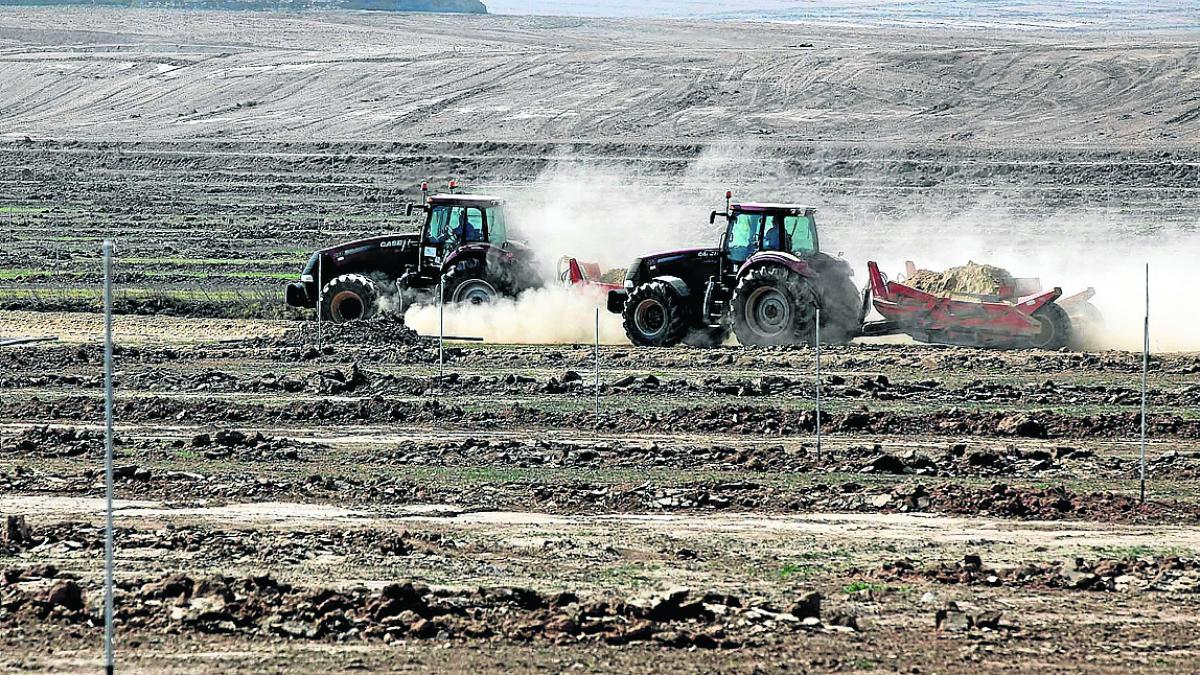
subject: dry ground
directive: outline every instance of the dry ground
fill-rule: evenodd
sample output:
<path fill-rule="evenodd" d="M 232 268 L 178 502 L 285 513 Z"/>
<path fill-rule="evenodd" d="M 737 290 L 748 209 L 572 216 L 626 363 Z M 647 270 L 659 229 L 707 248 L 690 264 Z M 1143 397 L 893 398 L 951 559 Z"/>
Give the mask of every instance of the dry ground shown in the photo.
<path fill-rule="evenodd" d="M 807 200 L 822 207 L 822 242 L 860 263 L 884 251 L 891 266 L 941 241 L 957 256 L 981 248 L 1021 259 L 1049 250 L 1094 277 L 1100 256 L 1064 248 L 1064 238 L 1124 251 L 1195 250 L 1197 180 L 1196 34 L 1078 35 L 587 20 L 4 9 L 1 15 L 0 221 L 9 237 L 0 256 L 0 336 L 58 334 L 62 343 L 0 349 L 0 515 L 24 516 L 30 530 L 1 545 L 0 668 L 69 671 L 94 668 L 99 655 L 100 353 L 96 345 L 99 240 L 118 238 L 118 520 L 119 650 L 128 666 L 148 671 L 499 670 L 1010 672 L 1182 672 L 1196 660 L 1200 446 L 1196 353 L 1156 355 L 1151 372 L 1150 503 L 1136 503 L 1139 357 L 1130 353 L 1004 353 L 907 345 L 856 345 L 827 351 L 823 452 L 814 447 L 812 353 L 806 349 L 602 350 L 602 415 L 594 416 L 590 346 L 452 345 L 444 379 L 435 380 L 437 350 L 392 327 L 332 335 L 320 350 L 279 304 L 279 290 L 314 246 L 414 224 L 402 214 L 420 179 L 457 177 L 488 189 L 519 184 L 543 203 L 562 187 L 570 203 L 599 195 L 610 204 L 571 210 L 571 238 L 594 232 L 621 245 L 600 249 L 621 265 L 650 245 L 621 227 L 631 207 L 669 205 L 673 239 L 707 240 L 706 214 L 726 186 L 754 197 Z M 808 591 L 822 594 L 820 621 L 804 623 Z M 649 597 L 678 585 L 692 589 L 682 601 Z"/>
<path fill-rule="evenodd" d="M 600 430 L 593 429 L 591 382 L 573 382 L 567 371 L 590 372 L 589 347 L 453 346 L 446 379 L 434 381 L 436 349 L 427 344 L 386 348 L 361 332 L 334 335 L 323 353 L 289 335 L 246 342 L 187 344 L 195 331 L 219 338 L 208 320 L 172 319 L 176 343 L 128 345 L 118 362 L 118 578 L 126 598 L 120 649 L 132 665 L 152 670 L 430 668 L 693 670 L 835 670 L 1032 672 L 1038 669 L 1175 672 L 1194 659 L 1199 503 L 1194 487 L 1200 466 L 1200 420 L 1195 419 L 1195 355 L 1163 356 L 1152 374 L 1151 504 L 1136 504 L 1136 355 L 1014 354 L 909 346 L 854 346 L 827 354 L 825 444 L 818 456 L 804 411 L 812 409 L 809 350 L 605 350 Z M 86 609 L 37 619 L 29 603 L 2 616 L 11 667 L 72 670 L 94 662 L 99 631 L 86 625 L 99 600 L 101 490 L 99 476 L 97 349 L 53 344 L 4 350 L 0 513 L 26 516 L 31 538 L 4 550 L 7 569 L 51 564 L 84 589 Z M 647 639 L 563 634 L 550 617 L 481 603 L 468 617 L 443 616 L 433 632 L 370 633 L 370 610 L 347 610 L 363 628 L 305 638 L 280 617 L 228 608 L 230 622 L 203 621 L 169 606 L 193 607 L 203 599 L 153 601 L 143 585 L 179 572 L 191 579 L 271 577 L 294 593 L 327 587 L 370 597 L 389 583 L 412 580 L 447 589 L 516 587 L 647 604 L 647 594 L 678 587 L 732 594 L 744 608 L 724 618 L 660 618 Z M 967 630 L 936 626 L 935 614 L 951 600 L 1003 614 L 998 624 Z M 822 594 L 822 627 L 804 627 L 782 615 L 806 591 Z M 5 596 L 37 599 L 52 584 L 31 574 Z M 719 630 L 725 646 L 697 650 L 677 647 Z M 301 612 L 302 602 L 289 594 L 270 605 L 275 613 Z M 44 321 L 76 323 L 74 315 L 46 315 Z M 1005 421 L 1023 415 L 1036 425 L 1019 428 Z"/>

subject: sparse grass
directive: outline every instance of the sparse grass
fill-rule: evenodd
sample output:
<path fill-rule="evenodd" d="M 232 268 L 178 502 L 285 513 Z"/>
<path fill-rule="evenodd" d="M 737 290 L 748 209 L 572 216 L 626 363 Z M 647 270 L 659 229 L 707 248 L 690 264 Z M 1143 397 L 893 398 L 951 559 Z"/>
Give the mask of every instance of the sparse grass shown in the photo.
<path fill-rule="evenodd" d="M 846 594 L 851 594 L 866 590 L 875 593 L 882 593 L 887 589 L 887 585 L 863 581 L 859 581 L 855 581 L 842 587 L 842 592 Z"/>
<path fill-rule="evenodd" d="M 174 315 L 213 318 L 243 318 L 276 319 L 299 318 L 307 313 L 285 305 L 277 288 L 219 289 L 195 288 L 187 289 L 119 288 L 114 294 L 114 312 L 118 314 L 148 314 L 169 313 Z M 102 298 L 101 288 L 92 287 L 59 287 L 45 289 L 27 288 L 0 289 L 0 309 L 42 311 L 91 312 L 99 309 Z"/>
<path fill-rule="evenodd" d="M 1133 546 L 1111 547 L 1100 547 L 1093 549 L 1097 557 L 1120 559 L 1178 557 L 1197 557 L 1197 551 L 1188 548 L 1167 546 L 1162 547 L 1135 545 Z"/>
<path fill-rule="evenodd" d="M 50 275 L 59 274 L 59 271 L 25 267 L 23 268 L 0 268 L 0 280 L 8 280 L 38 275 Z"/>
<path fill-rule="evenodd" d="M 813 566 L 794 563 L 784 563 L 778 570 L 778 578 L 782 581 L 789 581 L 812 577 L 819 568 Z"/>
<path fill-rule="evenodd" d="M 905 585 L 890 585 L 860 580 L 857 580 L 843 586 L 841 592 L 850 595 L 864 591 L 868 591 L 873 595 L 878 596 L 887 594 L 910 595 L 913 591 L 913 587 Z"/>
<path fill-rule="evenodd" d="M 265 266 L 283 264 L 304 264 L 305 258 L 298 256 L 286 258 L 282 256 L 269 259 L 259 258 L 239 258 L 235 259 L 168 257 L 163 258 L 137 257 L 120 258 L 119 262 L 123 264 L 136 265 L 165 265 L 206 267 L 211 266 Z M 288 256 L 294 255 L 289 251 Z"/>

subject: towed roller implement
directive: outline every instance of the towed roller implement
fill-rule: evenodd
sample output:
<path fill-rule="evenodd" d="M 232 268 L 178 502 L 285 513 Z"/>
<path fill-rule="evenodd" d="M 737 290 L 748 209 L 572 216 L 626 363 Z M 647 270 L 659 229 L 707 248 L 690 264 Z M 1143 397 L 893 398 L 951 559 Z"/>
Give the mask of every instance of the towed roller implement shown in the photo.
<path fill-rule="evenodd" d="M 1037 280 L 1024 280 L 1018 287 L 1001 289 L 996 296 L 971 296 L 964 294 L 940 295 L 887 279 L 874 261 L 868 263 L 869 282 L 868 293 L 875 309 L 885 320 L 863 324 L 863 336 L 905 334 L 920 342 L 1007 349 L 1032 348 L 1054 350 L 1073 344 L 1076 330 L 1067 307 L 1095 310 L 1087 301 L 1095 294 L 1092 289 L 1063 300 L 1061 287 L 1042 291 Z M 1015 294 L 1033 290 L 1023 295 Z"/>

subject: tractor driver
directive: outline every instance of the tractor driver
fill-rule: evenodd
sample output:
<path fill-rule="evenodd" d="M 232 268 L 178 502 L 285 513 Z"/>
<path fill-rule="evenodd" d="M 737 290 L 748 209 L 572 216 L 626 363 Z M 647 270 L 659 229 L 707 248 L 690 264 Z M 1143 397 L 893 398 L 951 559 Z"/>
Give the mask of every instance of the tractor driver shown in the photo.
<path fill-rule="evenodd" d="M 782 250 L 783 215 L 775 215 L 770 217 L 767 228 L 763 236 L 763 250 L 772 251 L 777 251 Z"/>
<path fill-rule="evenodd" d="M 482 240 L 482 217 L 478 209 L 471 208 L 462 210 L 461 223 L 462 240 L 466 242 L 473 242 Z"/>

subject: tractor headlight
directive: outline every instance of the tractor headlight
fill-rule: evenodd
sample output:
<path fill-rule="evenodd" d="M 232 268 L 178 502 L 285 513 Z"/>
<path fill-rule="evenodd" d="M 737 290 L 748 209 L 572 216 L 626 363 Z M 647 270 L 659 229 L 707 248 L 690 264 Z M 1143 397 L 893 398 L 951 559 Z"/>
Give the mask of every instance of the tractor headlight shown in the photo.
<path fill-rule="evenodd" d="M 314 282 L 314 275 L 310 274 L 302 274 L 300 277 L 300 281 L 303 283 L 310 283 Z"/>

